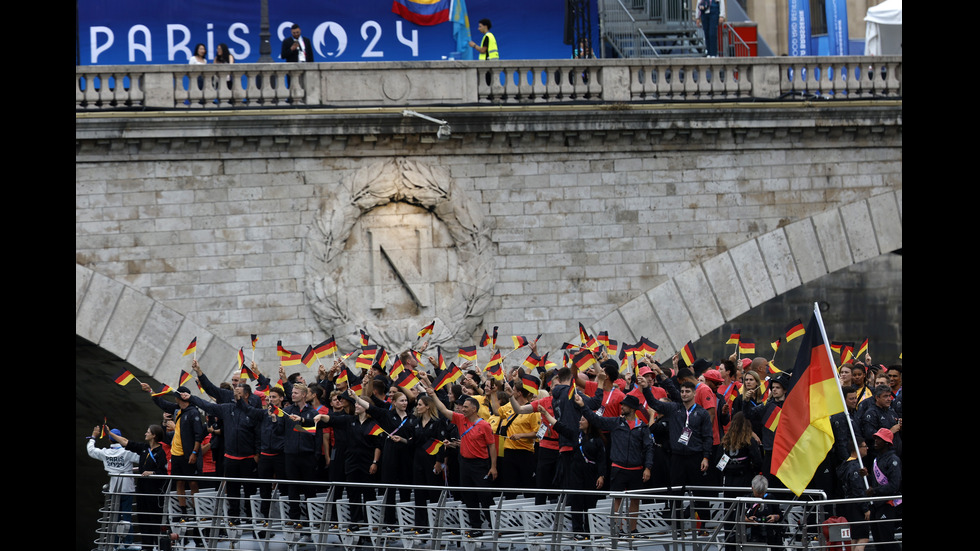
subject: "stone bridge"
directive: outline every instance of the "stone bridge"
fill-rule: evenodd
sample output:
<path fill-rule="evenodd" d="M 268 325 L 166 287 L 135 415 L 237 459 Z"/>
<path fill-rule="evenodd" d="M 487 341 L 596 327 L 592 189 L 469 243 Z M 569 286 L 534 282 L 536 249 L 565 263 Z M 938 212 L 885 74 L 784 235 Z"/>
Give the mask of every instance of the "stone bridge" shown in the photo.
<path fill-rule="evenodd" d="M 200 361 L 219 379 L 233 371 L 235 352 L 259 334 L 258 363 L 276 365 L 275 340 L 300 351 L 332 334 L 349 351 L 360 327 L 393 349 L 410 345 L 421 326 L 436 318 L 435 341 L 454 354 L 457 346 L 475 343 L 485 327 L 500 326 L 500 336 L 540 334 L 546 350 L 576 336 L 579 321 L 625 342 L 648 336 L 668 355 L 770 300 L 830 274 L 902 248 L 902 59 L 852 57 L 688 60 L 507 62 L 484 63 L 316 64 L 308 70 L 279 65 L 112 67 L 76 68 L 76 335 L 161 381 L 175 382 L 177 370 L 188 368 L 180 353 L 196 335 Z M 789 320 L 807 313 L 794 312 L 770 321 L 761 337 L 776 335 Z"/>

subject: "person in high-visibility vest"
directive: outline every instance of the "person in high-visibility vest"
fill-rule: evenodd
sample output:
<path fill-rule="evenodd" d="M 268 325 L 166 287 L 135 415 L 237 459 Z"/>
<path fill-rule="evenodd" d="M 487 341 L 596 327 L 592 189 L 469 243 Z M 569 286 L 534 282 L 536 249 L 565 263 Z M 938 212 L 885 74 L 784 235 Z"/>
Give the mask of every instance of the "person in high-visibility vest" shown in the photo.
<path fill-rule="evenodd" d="M 492 25 L 489 19 L 484 18 L 479 21 L 478 28 L 479 31 L 485 35 L 480 46 L 470 40 L 469 46 L 475 48 L 480 54 L 480 60 L 491 59 L 499 59 L 497 44 L 494 36 L 490 31 Z"/>

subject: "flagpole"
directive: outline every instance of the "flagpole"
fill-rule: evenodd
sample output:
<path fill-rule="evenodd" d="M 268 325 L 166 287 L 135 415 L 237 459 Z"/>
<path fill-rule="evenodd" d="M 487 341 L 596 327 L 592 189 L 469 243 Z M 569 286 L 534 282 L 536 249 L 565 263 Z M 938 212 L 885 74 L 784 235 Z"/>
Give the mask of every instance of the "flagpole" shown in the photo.
<path fill-rule="evenodd" d="M 865 468 L 860 452 L 853 426 L 847 409 L 847 405 L 839 379 L 836 375 L 838 372 L 829 343 L 822 318 L 820 314 L 818 303 L 814 302 L 814 313 L 823 339 L 824 345 L 830 364 L 834 369 L 836 384 L 841 401 L 844 407 L 844 412 L 853 446 L 861 469 Z M 870 487 L 868 482 L 867 477 L 861 477 L 864 482 L 866 490 Z"/>

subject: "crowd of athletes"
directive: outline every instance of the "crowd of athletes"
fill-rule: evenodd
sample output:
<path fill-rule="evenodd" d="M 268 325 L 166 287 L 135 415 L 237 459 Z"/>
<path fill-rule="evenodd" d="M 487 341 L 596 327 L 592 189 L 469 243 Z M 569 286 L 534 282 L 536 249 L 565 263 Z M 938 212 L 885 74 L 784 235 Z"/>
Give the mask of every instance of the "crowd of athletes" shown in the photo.
<path fill-rule="evenodd" d="M 105 462 L 107 471 L 206 476 L 206 482 L 177 482 L 180 514 L 192 518 L 190 495 L 227 477 L 229 501 L 230 526 L 252 521 L 244 499 L 258 491 L 262 498 L 262 517 L 268 519 L 273 485 L 237 481 L 252 478 L 279 480 L 279 491 L 289 496 L 287 529 L 300 529 L 309 522 L 303 501 L 318 491 L 309 481 L 332 481 L 351 500 L 353 523 L 365 523 L 364 502 L 376 499 L 374 487 L 342 483 L 406 484 L 417 487 L 388 492 L 388 501 L 414 502 L 416 529 L 424 531 L 428 525 L 426 504 L 440 495 L 417 486 L 512 488 L 511 497 L 523 494 L 542 503 L 554 496 L 530 490 L 563 489 L 617 491 L 649 487 L 679 493 L 689 486 L 739 487 L 725 496 L 744 496 L 749 486 L 759 498 L 782 483 L 770 472 L 776 415 L 785 396 L 787 373 L 772 373 L 767 359 L 696 360 L 690 367 L 676 356 L 661 364 L 648 355 L 625 367 L 600 346 L 595 349 L 593 364 L 581 372 L 568 367 L 537 370 L 519 366 L 504 369 L 502 378 L 464 362 L 461 377 L 437 390 L 433 388 L 442 377 L 437 360 L 408 350 L 399 355 L 402 365 L 420 381 L 409 388 L 397 385 L 377 363 L 359 377 L 339 359 L 328 368 L 320 364 L 314 381 L 281 368 L 271 377 L 252 364 L 257 379 L 212 383 L 196 360 L 190 364 L 198 384 L 187 382 L 171 395 L 151 397 L 163 412 L 162 423 L 151 425 L 142 439 L 110 433 L 111 448 L 94 446 L 102 427 L 95 427 L 88 453 Z M 836 442 L 808 487 L 824 490 L 830 498 L 901 494 L 902 414 L 902 365 L 874 365 L 868 356 L 838 369 L 848 411 L 831 418 Z M 863 503 L 838 510 L 852 522 L 873 519 L 875 542 L 892 541 L 901 510 L 900 502 Z M 136 520 L 148 548 L 156 543 L 161 521 L 138 517 L 160 513 L 162 502 L 151 497 L 162 490 L 163 480 L 148 477 L 137 484 Z M 776 543 L 780 537 L 781 511 L 762 509 L 746 514 L 751 539 Z M 470 537 L 481 536 L 489 520 L 477 505 L 488 506 L 490 493 L 455 491 L 467 507 Z M 587 537 L 583 514 L 602 494 L 571 498 L 573 530 L 580 539 Z M 695 501 L 683 517 L 707 519 L 704 502 Z M 855 544 L 868 541 L 868 525 L 857 525 Z M 627 536 L 640 537 L 634 519 L 620 527 Z M 131 480 L 113 481 L 115 491 L 134 492 Z M 385 523 L 395 525 L 394 508 L 386 508 Z M 860 469 L 855 460 L 860 454 L 866 468 Z M 848 423 L 858 438 L 856 451 Z"/>

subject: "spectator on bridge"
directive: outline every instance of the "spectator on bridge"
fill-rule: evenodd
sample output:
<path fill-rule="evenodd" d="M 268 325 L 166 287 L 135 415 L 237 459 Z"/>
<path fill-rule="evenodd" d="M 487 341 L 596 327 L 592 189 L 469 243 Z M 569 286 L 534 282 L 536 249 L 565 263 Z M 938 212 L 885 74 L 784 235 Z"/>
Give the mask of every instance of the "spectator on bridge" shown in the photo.
<path fill-rule="evenodd" d="M 188 64 L 193 65 L 205 65 L 208 63 L 207 59 L 207 55 L 206 46 L 202 43 L 197 43 L 194 49 L 194 55 L 189 59 Z"/>
<path fill-rule="evenodd" d="M 719 38 L 718 31 L 720 25 L 725 23 L 727 17 L 726 0 L 698 0 L 695 6 L 695 21 L 698 26 L 702 27 L 707 51 L 707 57 L 711 58 L 718 57 L 718 46 Z"/>
<path fill-rule="evenodd" d="M 486 60 L 499 59 L 498 49 L 496 40 L 494 36 L 490 31 L 492 24 L 489 19 L 484 18 L 479 21 L 478 26 L 478 32 L 485 34 L 479 46 L 473 41 L 469 41 L 469 46 L 477 50 L 480 54 L 479 59 Z"/>
<path fill-rule="evenodd" d="M 309 39 L 302 36 L 301 29 L 298 24 L 291 25 L 291 36 L 282 41 L 281 58 L 288 62 L 314 62 L 313 48 Z"/>

